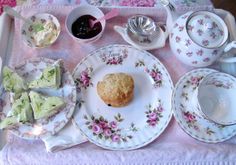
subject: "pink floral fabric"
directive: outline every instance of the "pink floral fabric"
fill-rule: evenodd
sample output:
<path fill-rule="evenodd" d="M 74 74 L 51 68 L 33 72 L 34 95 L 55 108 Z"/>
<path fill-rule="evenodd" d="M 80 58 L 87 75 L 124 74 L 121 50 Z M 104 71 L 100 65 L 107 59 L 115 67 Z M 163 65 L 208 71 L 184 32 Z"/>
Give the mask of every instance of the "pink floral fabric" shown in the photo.
<path fill-rule="evenodd" d="M 155 4 L 156 3 L 155 0 L 121 0 L 119 3 L 120 6 L 125 6 L 140 7 L 153 7 Z"/>
<path fill-rule="evenodd" d="M 16 0 L 0 0 L 0 16 L 2 14 L 3 10 L 3 6 L 6 5 L 13 7 L 16 6 Z"/>

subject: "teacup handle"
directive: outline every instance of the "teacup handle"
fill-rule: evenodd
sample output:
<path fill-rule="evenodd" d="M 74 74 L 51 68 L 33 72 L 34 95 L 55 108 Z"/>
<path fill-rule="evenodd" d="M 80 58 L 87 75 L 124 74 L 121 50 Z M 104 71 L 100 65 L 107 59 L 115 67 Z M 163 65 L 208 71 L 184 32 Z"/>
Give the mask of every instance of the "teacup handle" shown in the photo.
<path fill-rule="evenodd" d="M 235 63 L 236 61 L 236 57 L 232 57 L 230 56 L 226 57 L 224 56 L 220 58 L 219 61 L 219 62 L 228 63 Z M 224 49 L 224 52 L 228 52 L 229 51 L 233 48 L 236 48 L 236 41 L 233 41 L 228 44 L 227 45 Z"/>

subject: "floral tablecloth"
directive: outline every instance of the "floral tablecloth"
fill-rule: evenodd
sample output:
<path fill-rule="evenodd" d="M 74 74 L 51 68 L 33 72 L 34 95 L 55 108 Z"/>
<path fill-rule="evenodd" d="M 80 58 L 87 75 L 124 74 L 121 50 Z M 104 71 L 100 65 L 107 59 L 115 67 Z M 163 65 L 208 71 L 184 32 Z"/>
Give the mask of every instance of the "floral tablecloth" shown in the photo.
<path fill-rule="evenodd" d="M 36 141 L 23 140 L 11 134 L 8 135 L 8 140 L 7 144 L 0 153 L 0 164 L 85 164 L 119 164 L 123 163 L 130 164 L 153 164 L 155 163 L 164 164 L 233 164 L 236 160 L 236 137 L 233 138 L 225 142 L 217 144 L 209 144 L 200 142 L 195 140 L 189 136 L 181 129 L 173 118 L 164 133 L 153 142 L 145 147 L 131 151 L 111 151 L 102 149 L 90 143 L 81 144 L 72 148 L 54 153 L 47 153 L 43 142 L 38 140 Z M 52 47 L 43 49 L 30 49 L 25 45 L 21 41 L 19 28 L 15 28 L 15 33 L 12 52 L 14 56 L 10 62 L 13 65 L 18 63 L 26 58 L 39 56 L 53 58 L 62 58 L 65 62 L 67 68 L 72 72 L 73 69 L 80 60 L 90 52 L 96 49 L 109 44 L 126 44 L 119 35 L 113 31 L 113 25 L 122 25 L 127 22 L 127 17 L 121 15 L 109 21 L 106 27 L 105 33 L 99 41 L 93 44 L 81 45 L 72 40 L 65 30 L 64 23 L 66 15 L 74 6 L 49 6 L 43 7 L 33 6 L 27 6 L 23 8 L 18 8 L 25 17 L 39 11 L 43 12 L 46 11 L 56 15 L 61 23 L 62 27 L 62 32 L 57 42 Z M 166 66 L 171 76 L 174 83 L 185 73 L 193 68 L 188 67 L 179 62 L 172 54 L 167 43 L 164 48 L 156 50 L 150 51 L 153 54 Z M 17 19 L 14 27 L 20 27 L 23 23 Z M 195 3 L 194 0 L 190 1 L 182 1 L 185 3 Z M 39 2 L 43 4 L 43 0 Z M 73 1 L 65 1 L 69 2 Z"/>

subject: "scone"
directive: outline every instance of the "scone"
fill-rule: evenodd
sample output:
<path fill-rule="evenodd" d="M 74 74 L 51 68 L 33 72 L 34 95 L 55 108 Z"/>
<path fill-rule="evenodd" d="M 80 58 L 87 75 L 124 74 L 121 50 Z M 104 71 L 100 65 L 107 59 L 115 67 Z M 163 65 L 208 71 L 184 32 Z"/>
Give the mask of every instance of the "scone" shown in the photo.
<path fill-rule="evenodd" d="M 107 74 L 103 79 L 103 81 L 97 83 L 97 92 L 101 99 L 109 106 L 117 107 L 121 107 L 126 105 L 131 101 L 133 97 L 134 85 L 134 81 L 132 77 L 131 76 L 124 73 L 117 73 L 113 74 Z"/>

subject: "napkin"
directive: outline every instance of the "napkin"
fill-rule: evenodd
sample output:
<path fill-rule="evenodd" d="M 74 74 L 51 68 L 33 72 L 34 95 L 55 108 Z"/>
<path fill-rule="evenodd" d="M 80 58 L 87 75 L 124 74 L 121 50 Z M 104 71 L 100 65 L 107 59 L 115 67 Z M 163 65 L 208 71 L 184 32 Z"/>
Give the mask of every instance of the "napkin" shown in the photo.
<path fill-rule="evenodd" d="M 72 121 L 69 121 L 69 122 L 61 131 L 56 134 L 52 136 L 48 136 L 43 138 L 42 139 L 45 144 L 45 145 L 47 152 L 56 152 L 62 150 L 67 149 L 76 145 L 86 142 L 87 140 L 84 135 L 83 136 L 79 129 L 75 127 L 72 123 Z"/>

